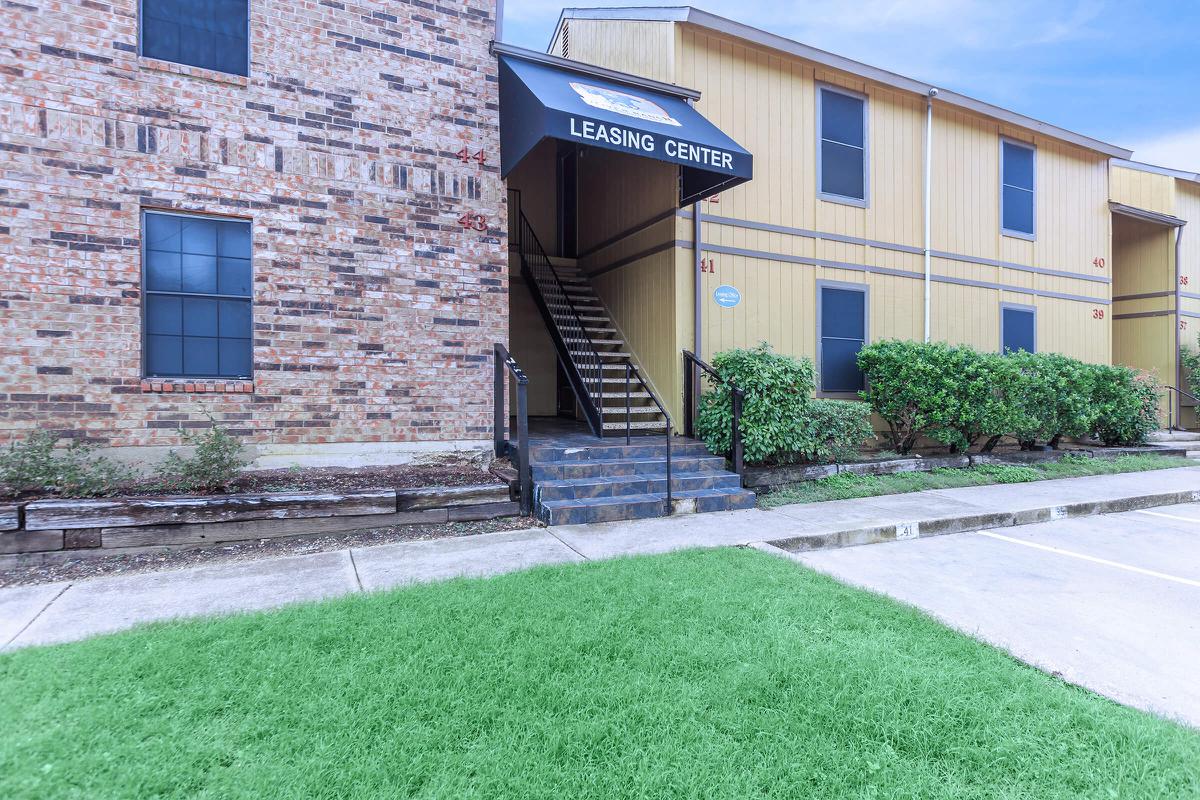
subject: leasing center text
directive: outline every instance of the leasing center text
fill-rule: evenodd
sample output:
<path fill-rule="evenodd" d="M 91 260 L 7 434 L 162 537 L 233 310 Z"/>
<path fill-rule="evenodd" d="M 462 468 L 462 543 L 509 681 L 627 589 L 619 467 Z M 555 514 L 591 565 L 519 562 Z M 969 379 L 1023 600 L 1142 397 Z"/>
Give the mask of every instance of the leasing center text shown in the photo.
<path fill-rule="evenodd" d="M 574 137 L 590 141 L 602 142 L 651 154 L 655 153 L 658 145 L 654 135 L 612 124 L 606 124 L 570 117 L 570 134 Z M 700 165 L 729 170 L 733 170 L 733 154 L 723 150 L 689 143 L 666 137 L 662 147 L 663 151 L 669 158 L 693 162 Z"/>

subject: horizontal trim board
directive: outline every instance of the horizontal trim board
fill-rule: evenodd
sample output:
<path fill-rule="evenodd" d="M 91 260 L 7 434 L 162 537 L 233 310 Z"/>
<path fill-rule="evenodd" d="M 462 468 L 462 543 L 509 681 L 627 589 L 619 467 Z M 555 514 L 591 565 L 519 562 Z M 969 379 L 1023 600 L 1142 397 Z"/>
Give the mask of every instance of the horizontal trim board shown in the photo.
<path fill-rule="evenodd" d="M 1173 296 L 1175 293 L 1171 291 L 1160 291 L 1147 293 L 1115 296 L 1111 299 L 1115 302 L 1157 298 Z"/>
<path fill-rule="evenodd" d="M 925 275 L 920 272 L 866 265 L 800 256 L 781 254 L 702 243 L 702 250 L 717 253 L 768 260 L 856 271 L 923 280 Z M 934 282 L 1013 292 L 1035 296 L 1091 303 L 1105 306 L 1110 305 L 1110 299 L 1069 294 L 976 280 L 933 274 L 930 279 Z M 692 250 L 691 241 L 677 241 L 676 245 Z"/>
<path fill-rule="evenodd" d="M 785 226 L 706 214 L 701 214 L 701 220 L 729 226 L 771 232 L 872 247 L 880 249 L 923 256 L 924 250 L 918 247 Z M 930 256 L 937 258 L 994 267 L 1105 284 L 1111 283 L 1111 278 L 1107 277 L 1031 266 L 985 258 L 931 250 Z M 678 215 L 689 220 L 692 216 L 690 211 L 680 211 Z"/>
<path fill-rule="evenodd" d="M 597 244 L 575 257 L 577 261 L 586 258 L 591 255 L 614 245 L 625 239 L 640 233 L 658 223 L 676 216 L 676 208 L 671 208 L 649 219 L 635 225 Z"/>
<path fill-rule="evenodd" d="M 689 250 L 692 243 L 679 240 L 671 240 L 626 257 L 596 271 L 584 274 L 590 279 L 611 272 L 661 252 L 686 245 Z"/>
<path fill-rule="evenodd" d="M 1136 312 L 1117 314 L 1112 315 L 1112 319 L 1116 320 L 1121 319 L 1150 318 L 1149 317 L 1171 316 L 1176 313 L 1172 310 L 1160 310 L 1156 311 Z"/>

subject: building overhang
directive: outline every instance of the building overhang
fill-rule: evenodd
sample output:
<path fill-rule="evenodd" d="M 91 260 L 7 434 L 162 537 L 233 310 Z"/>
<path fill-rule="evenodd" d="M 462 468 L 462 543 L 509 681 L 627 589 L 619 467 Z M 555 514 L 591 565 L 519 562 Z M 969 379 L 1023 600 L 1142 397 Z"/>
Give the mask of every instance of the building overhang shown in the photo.
<path fill-rule="evenodd" d="M 1110 211 L 1114 214 L 1172 228 L 1180 228 L 1187 224 L 1186 220 L 1166 214 L 1143 209 L 1113 201 L 1109 201 Z"/>
<path fill-rule="evenodd" d="M 499 61 L 500 99 L 501 176 L 506 177 L 539 143 L 548 138 L 606 150 L 630 154 L 676 165 L 680 168 L 679 204 L 683 206 L 752 179 L 752 155 L 699 113 L 690 103 L 700 95 L 685 89 L 496 42 L 492 48 Z"/>

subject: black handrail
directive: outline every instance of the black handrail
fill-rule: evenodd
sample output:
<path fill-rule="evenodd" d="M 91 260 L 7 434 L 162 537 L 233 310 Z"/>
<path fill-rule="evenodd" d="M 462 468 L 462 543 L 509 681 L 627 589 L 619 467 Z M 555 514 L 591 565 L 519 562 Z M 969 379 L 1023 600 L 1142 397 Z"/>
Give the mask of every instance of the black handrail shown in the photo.
<path fill-rule="evenodd" d="M 522 276 L 530 287 L 535 301 L 544 317 L 575 393 L 595 434 L 603 437 L 603 411 L 604 361 L 580 318 L 578 311 L 532 227 L 519 205 L 520 198 L 517 194 L 515 214 L 517 220 L 518 248 Z M 509 208 L 510 219 L 514 214 L 513 203 L 510 199 Z M 572 350 L 572 345 L 587 348 L 583 350 Z M 558 309 L 561 313 L 556 316 L 553 309 Z"/>
<path fill-rule="evenodd" d="M 642 377 L 638 368 L 627 356 L 625 362 L 625 375 L 626 423 L 625 429 L 626 445 L 631 444 L 631 419 L 632 415 L 631 396 L 631 376 L 636 378 L 641 389 L 649 397 L 665 420 L 666 452 L 666 492 L 665 499 L 666 507 L 665 512 L 669 517 L 673 512 L 672 465 L 672 449 L 673 423 L 670 415 L 663 404 Z"/>
<path fill-rule="evenodd" d="M 685 435 L 692 438 L 695 434 L 694 429 L 697 406 L 699 400 L 695 370 L 698 367 L 718 383 L 724 383 L 730 389 L 732 418 L 731 429 L 731 459 L 735 473 L 740 476 L 744 474 L 744 447 L 740 428 L 745 392 L 731 381 L 724 379 L 715 369 L 688 350 L 683 350 Z"/>
<path fill-rule="evenodd" d="M 1175 394 L 1180 395 L 1179 407 L 1180 415 L 1180 425 L 1179 429 L 1183 431 L 1182 424 L 1182 411 L 1183 407 L 1182 398 L 1186 397 L 1192 400 L 1198 405 L 1200 405 L 1200 399 L 1189 392 L 1171 385 L 1164 384 L 1163 388 L 1170 390 L 1168 393 L 1168 431 L 1176 431 L 1175 422 L 1176 422 L 1175 411 Z"/>
<path fill-rule="evenodd" d="M 516 430 L 517 439 L 516 458 L 518 473 L 520 510 L 526 516 L 532 512 L 532 474 L 529 450 L 529 430 L 527 388 L 528 378 L 502 344 L 494 343 L 494 446 L 496 457 L 502 457 L 511 452 L 511 446 L 504 436 L 509 427 L 505 406 L 507 394 L 507 374 L 511 374 L 516 381 L 517 391 Z"/>

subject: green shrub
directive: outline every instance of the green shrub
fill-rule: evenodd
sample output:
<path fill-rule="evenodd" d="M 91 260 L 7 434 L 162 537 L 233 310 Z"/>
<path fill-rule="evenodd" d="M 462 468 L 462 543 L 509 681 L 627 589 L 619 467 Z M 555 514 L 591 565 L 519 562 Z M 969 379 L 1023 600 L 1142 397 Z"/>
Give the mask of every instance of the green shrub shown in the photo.
<path fill-rule="evenodd" d="M 808 449 L 795 454 L 798 460 L 819 463 L 843 462 L 854 459 L 859 453 L 861 446 L 875 435 L 870 423 L 871 409 L 867 404 L 853 401 L 816 399 L 810 401 L 799 423 L 804 429 L 804 438 L 810 442 Z"/>
<path fill-rule="evenodd" d="M 814 400 L 815 372 L 812 362 L 776 353 L 765 343 L 750 349 L 735 349 L 716 354 L 712 365 L 722 378 L 719 382 L 709 378 L 710 390 L 702 396 L 696 426 L 697 434 L 715 453 L 731 452 L 731 429 L 732 413 L 730 381 L 745 392 L 740 428 L 746 463 L 759 463 L 801 460 L 824 461 L 850 458 L 871 434 L 868 407 L 856 403 Z"/>
<path fill-rule="evenodd" d="M 102 456 L 96 455 L 92 446 L 72 440 L 66 448 L 55 448 L 60 437 L 48 431 L 37 430 L 21 441 L 13 442 L 0 457 L 0 493 L 15 495 L 27 493 L 48 493 L 70 498 L 109 496 L 134 479 L 134 473 L 127 467 Z"/>
<path fill-rule="evenodd" d="M 858 355 L 858 363 L 869 388 L 859 394 L 887 424 L 891 448 L 899 453 L 909 453 L 921 436 L 935 430 L 945 432 L 946 439 L 957 440 L 954 429 L 959 401 L 955 394 L 958 390 L 955 368 L 956 355 L 950 345 L 896 340 L 885 340 L 862 347 Z"/>
<path fill-rule="evenodd" d="M 936 367 L 945 371 L 943 382 L 947 384 L 945 393 L 939 396 L 940 408 L 938 415 L 930 415 L 933 426 L 929 432 L 930 438 L 948 445 L 952 453 L 969 450 L 980 438 L 988 437 L 984 450 L 991 450 L 1001 437 L 1011 432 L 1013 425 L 1013 408 L 1006 390 L 1011 384 L 1014 367 L 1009 360 L 997 354 L 983 353 L 966 346 L 923 345 L 918 352 L 936 357 Z"/>
<path fill-rule="evenodd" d="M 173 450 L 169 453 L 160 470 L 159 479 L 164 491 L 183 492 L 214 492 L 224 490 L 248 463 L 242 454 L 242 443 L 215 423 L 202 434 L 186 433 L 185 437 L 194 450 L 190 456 L 184 456 Z"/>
<path fill-rule="evenodd" d="M 1021 444 L 1024 449 L 1030 449 L 1039 439 L 1056 448 L 1063 437 L 1082 437 L 1090 434 L 1094 417 L 1092 398 L 1095 375 L 1094 366 L 1063 355 L 1048 353 L 1032 354 L 1022 351 L 1004 356 L 1013 369 L 1006 375 L 1010 383 L 1002 390 L 1011 406 L 1010 432 Z"/>
<path fill-rule="evenodd" d="M 1093 411 L 1092 433 L 1108 446 L 1126 446 L 1144 443 L 1148 434 L 1158 428 L 1159 399 L 1161 387 L 1156 379 L 1148 373 L 1138 373 L 1125 366 L 1092 365 L 1093 379 L 1091 399 Z"/>

